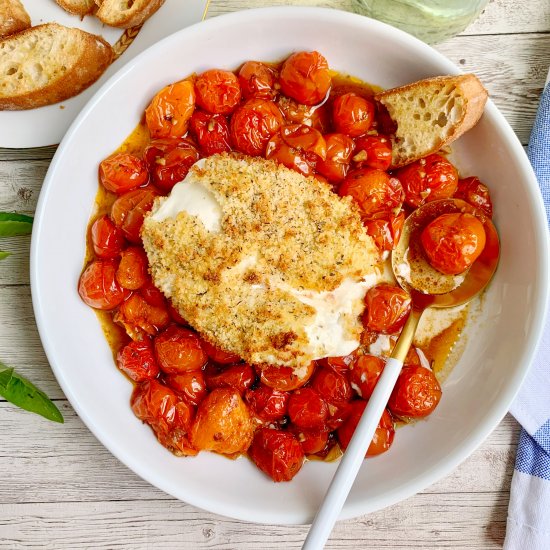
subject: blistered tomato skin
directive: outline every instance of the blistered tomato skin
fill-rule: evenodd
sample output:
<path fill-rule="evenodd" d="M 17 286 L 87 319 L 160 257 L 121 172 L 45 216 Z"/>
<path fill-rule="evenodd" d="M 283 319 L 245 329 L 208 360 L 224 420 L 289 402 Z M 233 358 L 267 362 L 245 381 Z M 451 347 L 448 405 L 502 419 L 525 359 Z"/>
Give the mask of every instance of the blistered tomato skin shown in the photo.
<path fill-rule="evenodd" d="M 334 403 L 336 404 L 349 401 L 352 397 L 352 389 L 349 381 L 346 375 L 341 371 L 336 370 L 332 368 L 325 368 L 321 367 L 316 372 L 312 380 L 311 387 L 328 403 Z"/>
<path fill-rule="evenodd" d="M 493 206 L 488 187 L 484 184 L 476 177 L 469 177 L 459 180 L 457 190 L 454 195 L 455 198 L 461 199 L 478 208 L 486 215 L 490 218 L 492 218 L 493 212 Z"/>
<path fill-rule="evenodd" d="M 246 390 L 245 399 L 253 413 L 261 420 L 265 422 L 272 422 L 280 420 L 287 414 L 289 393 L 271 388 L 262 384 L 260 384 L 255 390 Z"/>
<path fill-rule="evenodd" d="M 432 371 L 420 366 L 406 366 L 402 369 L 388 403 L 388 407 L 392 413 L 400 417 L 408 417 L 415 418 L 427 416 L 433 411 L 440 401 L 441 395 L 441 388 L 437 379 Z"/>
<path fill-rule="evenodd" d="M 212 114 L 196 110 L 191 118 L 190 129 L 196 140 L 204 156 L 210 156 L 214 154 L 232 151 L 231 150 L 228 120 L 222 114 Z"/>
<path fill-rule="evenodd" d="M 110 310 L 116 308 L 128 297 L 129 293 L 127 290 L 120 286 L 116 279 L 117 263 L 112 260 L 95 260 L 88 265 L 82 274 L 79 281 L 78 290 L 81 299 L 89 306 L 96 309 L 105 310 Z"/>
<path fill-rule="evenodd" d="M 249 456 L 257 466 L 261 470 L 275 482 L 290 481 L 298 472 L 301 468 L 304 461 L 304 453 L 300 444 L 293 434 L 287 431 L 282 431 L 277 429 L 264 427 L 257 430 L 252 443 L 249 449 Z"/>
<path fill-rule="evenodd" d="M 113 204 L 111 208 L 111 219 L 129 241 L 133 243 L 141 243 L 140 233 L 143 220 L 145 215 L 152 207 L 154 200 L 158 195 L 156 191 L 150 188 L 143 188 L 130 191 L 120 196 Z"/>
<path fill-rule="evenodd" d="M 107 158 L 100 163 L 99 172 L 99 178 L 101 183 L 107 190 L 117 194 L 121 194 L 147 183 L 149 176 L 147 169 L 143 161 L 135 156 L 127 153 L 118 153 Z"/>
<path fill-rule="evenodd" d="M 339 183 L 345 178 L 349 170 L 350 164 L 354 149 L 354 141 L 344 134 L 336 133 L 324 135 L 326 146 L 326 158 L 319 161 L 316 165 L 316 170 L 327 179 L 330 183 Z"/>
<path fill-rule="evenodd" d="M 238 363 L 240 359 L 239 355 L 234 353 L 223 350 L 211 344 L 207 341 L 203 339 L 201 342 L 202 347 L 212 361 L 219 364 L 224 365 Z"/>
<path fill-rule="evenodd" d="M 290 396 L 288 406 L 288 413 L 293 424 L 301 428 L 321 428 L 325 426 L 325 421 L 328 415 L 328 406 L 322 397 L 313 389 L 308 387 L 296 390 Z"/>
<path fill-rule="evenodd" d="M 216 388 L 227 387 L 232 388 L 238 391 L 241 396 L 244 395 L 245 391 L 252 386 L 256 378 L 256 374 L 253 368 L 249 364 L 243 363 L 221 367 L 209 363 L 204 370 L 204 375 L 207 387 L 210 391 Z"/>
<path fill-rule="evenodd" d="M 125 328 L 127 334 L 134 340 L 140 340 L 147 336 L 153 336 L 166 327 L 170 320 L 167 310 L 163 307 L 159 307 L 151 305 L 138 293 L 133 293 L 130 297 L 121 304 L 118 310 L 113 317 L 113 320 Z"/>
<path fill-rule="evenodd" d="M 148 280 L 147 265 L 147 256 L 142 248 L 136 246 L 132 246 L 125 249 L 121 254 L 120 262 L 117 269 L 116 276 L 117 280 L 121 286 L 129 290 L 137 290 L 146 284 Z"/>
<path fill-rule="evenodd" d="M 241 97 L 241 91 L 238 79 L 236 75 L 229 71 L 217 69 L 211 69 L 199 75 L 195 80 L 196 98 L 197 105 L 206 111 L 213 114 L 228 114 L 233 111 L 240 101 Z"/>
<path fill-rule="evenodd" d="M 352 387 L 361 398 L 368 400 L 372 394 L 386 363 L 380 358 L 369 354 L 358 356 L 350 368 L 350 380 Z"/>
<path fill-rule="evenodd" d="M 179 374 L 183 372 L 199 370 L 204 366 L 207 361 L 208 357 L 202 348 L 199 336 L 193 331 L 175 325 L 171 325 L 163 332 L 156 337 L 154 343 L 155 353 L 161 369 L 165 374 Z"/>
<path fill-rule="evenodd" d="M 375 136 L 366 136 L 360 137 L 355 140 L 355 151 L 353 160 L 358 168 L 369 167 L 386 171 L 390 168 L 392 157 L 392 144 L 390 138 L 381 135 Z"/>
<path fill-rule="evenodd" d="M 157 377 L 160 371 L 156 360 L 154 354 L 152 345 L 150 339 L 145 339 L 142 341 L 132 341 L 119 350 L 117 354 L 116 361 L 118 368 L 134 381 L 138 383 L 148 379 L 152 379 Z"/>
<path fill-rule="evenodd" d="M 181 395 L 185 401 L 194 406 L 198 406 L 208 393 L 202 370 L 196 370 L 173 375 L 166 376 L 165 380 L 167 385 Z"/>
<path fill-rule="evenodd" d="M 145 112 L 146 123 L 152 139 L 172 137 L 173 138 L 181 137 L 187 132 L 188 124 L 195 107 L 195 91 L 193 83 L 189 80 L 185 80 L 165 87 L 155 96 Z"/>
<path fill-rule="evenodd" d="M 389 214 L 386 216 L 364 222 L 365 227 L 368 235 L 371 236 L 380 252 L 389 251 L 393 250 L 399 242 L 403 228 L 406 214 L 402 211 L 395 215 Z"/>
<path fill-rule="evenodd" d="M 253 98 L 272 99 L 276 98 L 277 92 L 275 86 L 277 76 L 276 71 L 264 63 L 253 61 L 246 61 L 239 71 L 238 76 L 239 83 L 241 87 L 242 95 L 247 99 Z"/>
<path fill-rule="evenodd" d="M 106 259 L 112 259 L 117 257 L 121 252 L 125 244 L 125 240 L 122 231 L 118 229 L 108 216 L 104 215 L 97 219 L 91 226 L 91 233 L 92 245 L 95 253 L 99 258 Z"/>
<path fill-rule="evenodd" d="M 405 194 L 405 202 L 411 207 L 416 208 L 428 202 L 451 197 L 456 192 L 458 183 L 458 173 L 455 167 L 444 157 L 438 154 L 433 154 L 426 157 L 397 170 L 394 174 L 402 184 Z"/>
<path fill-rule="evenodd" d="M 345 134 L 351 137 L 357 137 L 363 135 L 370 129 L 375 117 L 375 108 L 373 102 L 354 93 L 346 93 L 336 98 L 333 103 L 332 112 L 333 123 L 337 132 Z"/>
<path fill-rule="evenodd" d="M 301 387 L 307 383 L 313 374 L 315 369 L 315 363 L 311 362 L 307 367 L 303 374 L 297 375 L 293 368 L 289 367 L 274 365 L 256 365 L 262 383 L 272 388 L 282 391 L 291 391 Z"/>
<path fill-rule="evenodd" d="M 301 428 L 296 426 L 290 425 L 290 430 L 299 442 L 305 455 L 312 455 L 323 452 L 327 448 L 330 431 L 327 429 L 309 429 Z"/>
<path fill-rule="evenodd" d="M 305 105 L 315 105 L 323 101 L 329 92 L 331 85 L 331 77 L 327 61 L 320 53 L 313 51 L 311 52 L 300 52 L 293 54 L 285 60 L 281 69 L 280 76 L 280 83 L 282 92 L 286 95 Z"/>
<path fill-rule="evenodd" d="M 365 297 L 365 309 L 363 315 L 363 323 L 364 327 L 370 330 L 386 334 L 393 334 L 399 331 L 403 327 L 410 312 L 411 306 L 411 299 L 407 292 L 397 286 L 383 283 L 369 289 Z"/>
<path fill-rule="evenodd" d="M 474 263 L 485 247 L 486 237 L 483 225 L 475 216 L 467 213 L 448 213 L 438 217 L 428 224 L 421 233 L 421 243 L 429 263 L 437 270 L 445 274 L 454 275 L 464 272 Z"/>

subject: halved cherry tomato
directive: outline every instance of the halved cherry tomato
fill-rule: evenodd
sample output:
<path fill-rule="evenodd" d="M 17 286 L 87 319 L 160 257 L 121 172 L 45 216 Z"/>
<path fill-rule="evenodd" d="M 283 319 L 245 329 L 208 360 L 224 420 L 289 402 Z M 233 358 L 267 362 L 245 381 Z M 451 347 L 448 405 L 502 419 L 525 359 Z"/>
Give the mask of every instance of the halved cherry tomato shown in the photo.
<path fill-rule="evenodd" d="M 326 144 L 326 158 L 318 162 L 315 169 L 332 183 L 338 183 L 345 179 L 348 172 L 354 148 L 354 143 L 352 139 L 343 134 L 333 133 L 324 136 Z"/>
<path fill-rule="evenodd" d="M 188 124 L 195 107 L 195 89 L 193 83 L 189 80 L 185 80 L 167 86 L 158 92 L 145 112 L 146 123 L 152 138 L 182 137 L 187 131 Z"/>
<path fill-rule="evenodd" d="M 141 382 L 147 379 L 152 379 L 157 377 L 160 371 L 159 367 L 155 358 L 151 341 L 148 338 L 141 341 L 131 341 L 118 351 L 116 359 L 117 367 L 135 382 Z"/>
<path fill-rule="evenodd" d="M 129 294 L 127 290 L 120 286 L 116 279 L 117 262 L 111 260 L 94 260 L 85 269 L 81 275 L 79 280 L 78 291 L 81 298 L 86 304 L 93 308 L 103 310 L 110 310 L 120 305 Z"/>
<path fill-rule="evenodd" d="M 381 358 L 371 355 L 362 355 L 357 357 L 351 366 L 350 371 L 350 380 L 352 387 L 357 393 L 361 397 L 366 400 L 369 399 L 384 368 L 385 362 Z"/>
<path fill-rule="evenodd" d="M 99 170 L 99 178 L 101 183 L 107 190 L 117 194 L 121 194 L 147 183 L 149 176 L 146 166 L 142 160 L 135 156 L 128 153 L 117 153 L 105 159 L 100 163 Z"/>
<path fill-rule="evenodd" d="M 291 393 L 288 404 L 288 413 L 291 420 L 296 426 L 303 428 L 321 428 L 325 426 L 325 422 L 329 413 L 327 404 L 323 398 L 312 387 L 298 389 Z"/>
<path fill-rule="evenodd" d="M 457 191 L 455 192 L 454 197 L 461 199 L 478 208 L 484 212 L 489 218 L 492 218 L 493 211 L 493 207 L 488 187 L 484 184 L 476 177 L 467 177 L 458 181 Z"/>
<path fill-rule="evenodd" d="M 273 422 L 281 419 L 287 414 L 288 404 L 288 400 L 291 395 L 287 392 L 274 389 L 262 384 L 260 384 L 255 390 L 246 390 L 245 399 L 252 411 L 257 417 L 266 422 Z"/>
<path fill-rule="evenodd" d="M 119 309 L 114 316 L 113 320 L 123 326 L 130 337 L 134 340 L 139 340 L 143 339 L 145 335 L 153 336 L 166 327 L 170 320 L 167 311 L 164 307 L 159 307 L 149 304 L 141 295 L 134 293 L 120 305 Z"/>
<path fill-rule="evenodd" d="M 212 361 L 219 364 L 225 365 L 237 363 L 240 361 L 239 355 L 234 353 L 223 350 L 211 344 L 207 341 L 203 339 L 202 342 L 202 346 L 204 350 Z"/>
<path fill-rule="evenodd" d="M 263 427 L 257 430 L 251 445 L 248 451 L 249 456 L 260 470 L 277 482 L 284 481 L 290 481 L 298 472 L 301 468 L 304 461 L 304 453 L 300 444 L 291 432 L 271 428 Z"/>
<path fill-rule="evenodd" d="M 116 278 L 119 284 L 123 287 L 129 290 L 137 290 L 146 284 L 148 280 L 148 276 L 147 272 L 148 266 L 147 256 L 141 247 L 131 246 L 124 250 L 121 254 L 120 262 L 117 269 Z"/>
<path fill-rule="evenodd" d="M 448 213 L 437 217 L 424 228 L 421 234 L 421 243 L 430 265 L 444 274 L 455 275 L 463 272 L 469 268 L 479 256 L 485 247 L 486 237 L 483 223 L 475 216 L 468 213 Z"/>
<path fill-rule="evenodd" d="M 240 152 L 254 156 L 263 155 L 268 141 L 280 128 L 283 124 L 283 118 L 281 112 L 273 101 L 261 99 L 250 99 L 238 108 L 231 118 L 230 125 L 230 130 L 232 142 L 235 148 Z"/>
<path fill-rule="evenodd" d="M 397 332 L 403 327 L 410 312 L 411 306 L 411 299 L 408 293 L 398 286 L 383 283 L 369 289 L 365 297 L 365 309 L 363 315 L 363 325 L 370 330 L 387 334 L 392 334 Z"/>
<path fill-rule="evenodd" d="M 386 217 L 365 221 L 364 224 L 368 235 L 372 237 L 377 247 L 380 252 L 391 251 L 399 242 L 403 228 L 406 214 L 402 211 L 395 216 L 390 214 Z"/>
<path fill-rule="evenodd" d="M 95 220 L 91 227 L 91 238 L 94 251 L 97 256 L 104 259 L 109 259 L 116 258 L 121 252 L 125 244 L 125 240 L 121 230 L 115 226 L 115 225 L 107 215 L 104 215 Z"/>
<path fill-rule="evenodd" d="M 438 154 L 432 154 L 395 171 L 395 177 L 398 178 L 402 185 L 405 193 L 405 202 L 410 206 L 414 208 L 418 207 L 427 202 L 451 197 L 457 191 L 458 177 L 458 173 L 455 167 L 444 157 Z"/>
<path fill-rule="evenodd" d="M 217 153 L 227 152 L 231 151 L 229 131 L 229 126 L 227 120 L 224 115 L 218 114 L 212 114 L 196 110 L 191 118 L 190 129 L 198 143 L 202 153 L 206 156 L 210 156 Z"/>
<path fill-rule="evenodd" d="M 314 51 L 310 52 L 300 52 L 293 54 L 284 61 L 280 73 L 280 84 L 283 93 L 303 104 L 308 105 L 314 105 L 319 103 L 324 100 L 331 86 L 331 77 L 327 61 L 320 53 Z"/>
<path fill-rule="evenodd" d="M 289 391 L 294 390 L 306 384 L 314 372 L 315 368 L 315 363 L 311 362 L 306 368 L 304 372 L 297 373 L 293 368 L 289 367 L 274 365 L 256 365 L 259 374 L 262 382 L 269 387 L 282 391 Z"/>
<path fill-rule="evenodd" d="M 302 104 L 291 98 L 281 95 L 277 99 L 276 103 L 288 124 L 304 124 L 318 130 L 323 134 L 330 130 L 330 114 L 325 104 L 311 106 Z"/>
<path fill-rule="evenodd" d="M 200 157 L 199 153 L 195 146 L 189 140 L 183 139 L 165 138 L 152 141 L 145 150 L 144 157 L 152 177 L 153 183 L 165 191 L 170 191 L 175 184 L 183 180 L 187 174 L 190 168 Z"/>
<path fill-rule="evenodd" d="M 312 380 L 311 387 L 317 391 L 322 398 L 329 403 L 334 403 L 336 404 L 349 401 L 352 396 L 352 389 L 349 381 L 345 374 L 332 368 L 326 368 L 320 367 L 316 372 Z"/>
<path fill-rule="evenodd" d="M 352 196 L 361 210 L 363 217 L 367 220 L 386 217 L 391 214 L 395 215 L 401 208 L 404 198 L 403 188 L 398 180 L 390 176 L 384 171 L 373 168 L 362 168 L 350 172 L 339 187 L 338 192 L 341 196 L 348 195 Z"/>
<path fill-rule="evenodd" d="M 192 407 L 186 403 L 170 389 L 155 379 L 145 381 L 135 387 L 131 399 L 131 406 L 134 413 L 139 419 L 150 425 L 161 444 L 177 455 L 196 455 L 197 451 L 189 442 L 188 433 L 191 427 L 194 412 Z"/>
<path fill-rule="evenodd" d="M 371 443 L 364 457 L 375 456 L 384 453 L 389 449 L 393 442 L 395 431 L 393 420 L 387 410 L 384 410 L 381 418 Z M 347 448 L 359 421 L 366 406 L 367 402 L 362 400 L 351 402 L 352 411 L 342 426 L 338 428 L 337 434 L 339 442 L 344 450 Z"/>
<path fill-rule="evenodd" d="M 219 367 L 213 364 L 208 364 L 204 370 L 204 376 L 207 387 L 210 391 L 216 388 L 228 387 L 237 390 L 241 396 L 244 395 L 245 391 L 252 386 L 256 378 L 256 374 L 254 370 L 249 364 L 242 363 L 223 367 Z"/>
<path fill-rule="evenodd" d="M 156 356 L 161 370 L 167 374 L 178 374 L 183 372 L 200 370 L 205 364 L 208 358 L 201 345 L 201 341 L 198 335 L 193 331 L 175 325 L 171 325 L 163 332 L 155 338 L 154 345 Z"/>
<path fill-rule="evenodd" d="M 405 366 L 402 370 L 388 402 L 388 407 L 393 414 L 402 417 L 423 417 L 429 415 L 439 403 L 441 396 L 441 388 L 437 379 L 432 371 L 420 366 Z"/>
<path fill-rule="evenodd" d="M 355 140 L 355 152 L 353 159 L 358 168 L 368 167 L 375 168 L 386 171 L 390 167 L 392 159 L 392 146 L 391 139 L 383 135 L 376 135 L 374 136 L 366 136 L 360 137 Z"/>
<path fill-rule="evenodd" d="M 167 385 L 177 392 L 183 397 L 185 401 L 194 406 L 198 406 L 201 401 L 205 398 L 208 393 L 202 370 L 197 370 L 166 376 L 165 380 Z"/>
<path fill-rule="evenodd" d="M 351 137 L 357 137 L 366 133 L 370 128 L 374 120 L 375 112 L 375 108 L 372 101 L 353 93 L 347 93 L 337 97 L 334 101 L 332 107 L 332 117 L 334 126 L 337 132 L 345 134 Z"/>
<path fill-rule="evenodd" d="M 150 188 L 143 188 L 130 191 L 119 197 L 113 204 L 111 208 L 111 218 L 117 227 L 122 230 L 125 237 L 131 242 L 136 243 L 140 243 L 140 232 L 145 214 L 151 209 L 154 201 L 158 195 L 156 191 Z"/>
<path fill-rule="evenodd" d="M 196 95 L 197 105 L 209 113 L 218 114 L 228 114 L 233 111 L 240 101 L 241 97 L 241 91 L 238 79 L 236 75 L 229 71 L 217 69 L 212 69 L 206 71 L 198 76 L 195 81 Z"/>
<path fill-rule="evenodd" d="M 277 75 L 276 71 L 272 68 L 264 63 L 253 61 L 247 61 L 242 66 L 238 74 L 239 83 L 241 87 L 242 95 L 247 99 L 251 98 L 274 99 L 277 93 L 275 86 Z"/>
<path fill-rule="evenodd" d="M 330 431 L 327 429 L 307 429 L 298 427 L 291 424 L 289 428 L 301 445 L 303 452 L 307 455 L 312 455 L 324 451 L 328 443 Z"/>

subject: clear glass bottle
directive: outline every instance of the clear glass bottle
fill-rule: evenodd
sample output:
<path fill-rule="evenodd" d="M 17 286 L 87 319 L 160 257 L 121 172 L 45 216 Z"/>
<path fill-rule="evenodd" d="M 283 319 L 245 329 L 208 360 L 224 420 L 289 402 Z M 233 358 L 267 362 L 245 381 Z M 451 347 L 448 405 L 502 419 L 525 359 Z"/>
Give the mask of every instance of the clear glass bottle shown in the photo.
<path fill-rule="evenodd" d="M 459 33 L 467 27 L 481 12 L 489 0 L 355 0 L 355 11 L 362 14 L 387 23 L 402 29 L 430 44 L 438 43 Z"/>

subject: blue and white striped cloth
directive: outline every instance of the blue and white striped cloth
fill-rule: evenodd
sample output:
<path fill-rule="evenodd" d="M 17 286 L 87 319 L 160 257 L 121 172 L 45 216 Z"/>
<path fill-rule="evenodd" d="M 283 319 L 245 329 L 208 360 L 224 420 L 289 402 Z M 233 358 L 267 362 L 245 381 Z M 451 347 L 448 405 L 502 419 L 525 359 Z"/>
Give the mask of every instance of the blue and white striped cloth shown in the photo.
<path fill-rule="evenodd" d="M 549 314 L 535 360 L 525 381 L 510 411 L 522 426 L 511 489 L 506 536 L 503 550 L 550 550 L 550 314 Z M 545 205 L 550 226 L 550 73 L 549 73 L 529 143 L 528 155 L 538 179 Z"/>

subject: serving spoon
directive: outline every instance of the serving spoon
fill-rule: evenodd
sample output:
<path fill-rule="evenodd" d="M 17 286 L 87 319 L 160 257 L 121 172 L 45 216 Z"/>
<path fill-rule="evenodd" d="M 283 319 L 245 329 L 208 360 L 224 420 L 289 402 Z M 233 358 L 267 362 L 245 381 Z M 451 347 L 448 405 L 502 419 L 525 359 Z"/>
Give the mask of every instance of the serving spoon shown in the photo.
<path fill-rule="evenodd" d="M 319 550 L 324 547 L 361 466 L 376 429 L 402 368 L 406 356 L 412 343 L 423 312 L 428 308 L 448 308 L 466 304 L 486 287 L 496 270 L 500 253 L 498 234 L 490 219 L 479 210 L 464 201 L 457 199 L 445 199 L 427 203 L 416 210 L 406 219 L 400 241 L 392 253 L 392 268 L 398 284 L 411 295 L 411 311 L 358 424 L 308 533 L 301 550 Z M 457 212 L 473 214 L 483 223 L 487 241 L 482 252 L 466 273 L 458 275 L 446 275 L 434 269 L 425 258 L 420 246 L 420 234 L 425 226 L 440 215 Z"/>

